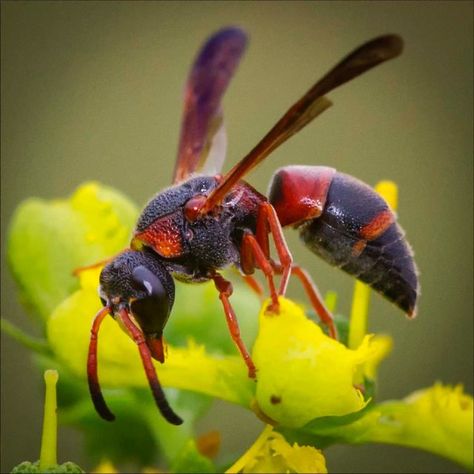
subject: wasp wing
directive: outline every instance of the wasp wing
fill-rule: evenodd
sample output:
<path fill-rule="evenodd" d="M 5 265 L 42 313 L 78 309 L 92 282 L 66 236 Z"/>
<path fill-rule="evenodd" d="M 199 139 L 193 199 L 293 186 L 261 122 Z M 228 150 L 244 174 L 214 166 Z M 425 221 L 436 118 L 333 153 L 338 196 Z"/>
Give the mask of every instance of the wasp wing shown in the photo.
<path fill-rule="evenodd" d="M 241 29 L 230 27 L 219 31 L 209 38 L 199 53 L 191 69 L 185 88 L 183 117 L 177 158 L 173 176 L 173 183 L 180 182 L 197 170 L 202 169 L 205 164 L 215 172 L 219 171 L 225 158 L 226 146 L 226 138 L 221 103 L 222 97 L 236 69 L 246 46 L 247 40 L 246 34 Z"/>
<path fill-rule="evenodd" d="M 253 168 L 267 157 L 270 153 L 300 130 L 331 105 L 331 102 L 323 95 L 379 64 L 399 55 L 403 48 L 403 41 L 398 35 L 386 35 L 374 39 L 362 45 L 347 56 L 318 81 L 306 94 L 289 109 L 275 125 L 249 153 L 225 175 L 218 187 L 210 194 L 200 213 L 206 213 L 220 203 L 235 183 Z"/>

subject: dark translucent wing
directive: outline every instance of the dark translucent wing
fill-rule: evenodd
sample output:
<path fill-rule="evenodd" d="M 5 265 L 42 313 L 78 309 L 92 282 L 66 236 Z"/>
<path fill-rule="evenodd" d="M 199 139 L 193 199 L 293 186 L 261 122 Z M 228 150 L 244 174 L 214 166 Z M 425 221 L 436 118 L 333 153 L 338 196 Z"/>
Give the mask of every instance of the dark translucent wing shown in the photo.
<path fill-rule="evenodd" d="M 247 38 L 243 30 L 233 27 L 220 30 L 207 41 L 199 53 L 194 63 L 187 81 L 185 92 L 183 117 L 178 154 L 173 177 L 173 183 L 179 182 L 187 178 L 190 174 L 203 166 L 207 156 L 211 155 L 217 164 L 223 161 L 225 153 L 225 133 L 221 108 L 221 99 L 235 71 L 247 43 Z M 213 151 L 214 146 L 219 149 Z"/>
<path fill-rule="evenodd" d="M 398 35 L 386 35 L 371 40 L 355 50 L 347 56 L 324 76 L 298 101 L 290 108 L 276 124 L 246 156 L 226 174 L 219 186 L 210 194 L 201 212 L 206 213 L 221 202 L 224 197 L 235 183 L 270 154 L 275 149 L 300 130 L 332 104 L 324 97 L 326 93 L 345 83 L 377 65 L 400 54 L 403 48 L 403 41 Z"/>

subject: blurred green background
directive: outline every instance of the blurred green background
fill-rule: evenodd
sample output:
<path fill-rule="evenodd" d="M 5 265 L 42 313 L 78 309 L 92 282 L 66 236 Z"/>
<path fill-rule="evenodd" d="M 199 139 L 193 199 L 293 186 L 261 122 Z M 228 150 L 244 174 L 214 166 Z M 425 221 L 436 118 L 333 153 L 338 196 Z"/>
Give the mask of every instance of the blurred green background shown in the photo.
<path fill-rule="evenodd" d="M 2 2 L 2 39 L 1 123 L 2 315 L 32 333 L 36 330 L 17 300 L 15 286 L 5 265 L 5 234 L 14 209 L 25 197 L 36 196 L 48 199 L 69 195 L 79 183 L 92 179 L 117 187 L 140 205 L 170 181 L 177 144 L 182 103 L 181 95 L 188 68 L 201 42 L 214 30 L 231 23 L 242 27 L 250 34 L 250 45 L 224 101 L 229 143 L 226 169 L 238 161 L 313 82 L 345 54 L 363 42 L 381 33 L 398 32 L 407 42 L 403 55 L 330 94 L 335 106 L 273 154 L 247 179 L 264 193 L 274 169 L 287 164 L 325 164 L 354 175 L 372 185 L 387 177 L 400 185 L 399 217 L 415 252 L 421 275 L 422 292 L 418 318 L 410 323 L 400 312 L 377 295 L 372 299 L 370 330 L 391 333 L 395 339 L 394 352 L 381 368 L 379 399 L 398 398 L 438 380 L 448 383 L 462 382 L 469 393 L 473 391 L 472 236 L 472 151 L 473 3 L 465 2 Z M 25 459 L 38 459 L 43 397 L 40 375 L 33 370 L 27 352 L 2 336 L 1 370 L 1 472 Z M 330 472 L 459 472 L 457 466 L 425 453 L 385 446 L 333 447 L 326 452 Z M 222 428 L 224 446 L 249 446 L 261 427 L 252 414 L 218 402 L 199 429 Z M 290 231 L 286 234 L 295 258 L 309 269 L 323 292 L 332 288 L 340 294 L 340 310 L 347 314 L 354 280 L 313 257 Z M 61 427 L 60 461 L 71 459 L 91 468 L 81 456 L 80 435 Z M 303 296 L 296 285 L 290 285 L 291 296 Z"/>

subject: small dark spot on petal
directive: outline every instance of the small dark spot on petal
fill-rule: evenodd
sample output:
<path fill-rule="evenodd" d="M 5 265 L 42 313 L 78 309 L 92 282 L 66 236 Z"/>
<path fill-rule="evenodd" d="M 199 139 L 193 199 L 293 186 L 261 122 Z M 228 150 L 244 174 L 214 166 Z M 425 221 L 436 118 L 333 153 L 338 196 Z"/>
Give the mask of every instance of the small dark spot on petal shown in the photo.
<path fill-rule="evenodd" d="M 273 394 L 270 398 L 270 402 L 273 404 L 277 404 L 281 403 L 281 397 L 274 395 Z"/>

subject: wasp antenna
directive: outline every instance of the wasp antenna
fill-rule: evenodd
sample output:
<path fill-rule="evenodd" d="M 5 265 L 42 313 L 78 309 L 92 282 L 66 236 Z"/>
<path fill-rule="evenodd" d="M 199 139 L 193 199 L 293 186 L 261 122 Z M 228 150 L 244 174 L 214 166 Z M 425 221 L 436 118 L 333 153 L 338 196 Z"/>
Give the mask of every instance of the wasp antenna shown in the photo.
<path fill-rule="evenodd" d="M 131 320 L 126 310 L 122 308 L 120 311 L 120 316 L 123 323 L 129 332 L 138 347 L 146 375 L 156 403 L 158 408 L 165 419 L 172 424 L 179 425 L 183 423 L 183 420 L 177 415 L 174 412 L 168 403 L 157 376 L 155 368 L 152 363 L 151 354 L 143 334 L 135 325 Z"/>
<path fill-rule="evenodd" d="M 115 417 L 108 407 L 103 397 L 98 379 L 97 360 L 97 356 L 98 334 L 100 326 L 104 318 L 109 314 L 110 309 L 107 305 L 96 314 L 93 323 L 91 333 L 88 355 L 87 369 L 89 389 L 94 406 L 99 415 L 105 420 L 110 421 L 115 420 Z"/>

